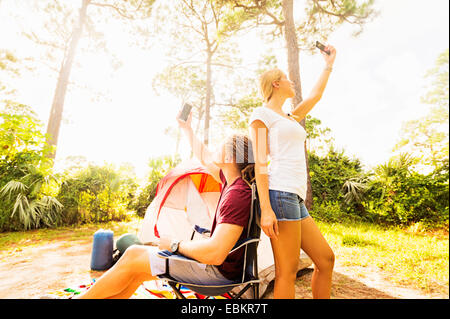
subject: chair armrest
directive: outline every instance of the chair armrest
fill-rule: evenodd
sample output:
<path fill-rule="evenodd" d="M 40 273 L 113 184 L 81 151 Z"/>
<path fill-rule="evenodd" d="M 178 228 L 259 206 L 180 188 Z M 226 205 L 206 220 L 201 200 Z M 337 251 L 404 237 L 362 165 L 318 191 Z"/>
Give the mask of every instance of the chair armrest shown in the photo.
<path fill-rule="evenodd" d="M 199 233 L 201 235 L 205 237 L 209 237 L 211 233 L 211 231 L 209 229 L 203 228 L 197 225 L 196 224 L 193 228 L 193 231 L 191 236 L 191 240 L 193 240 L 195 235 L 195 233 Z"/>
<path fill-rule="evenodd" d="M 202 235 L 209 233 L 211 233 L 211 231 L 209 229 L 203 228 L 197 225 L 196 224 L 193 228 L 195 232 L 196 232 Z"/>
<path fill-rule="evenodd" d="M 166 259 L 171 259 L 184 261 L 189 262 L 199 263 L 197 261 L 188 257 L 181 255 L 182 254 L 173 253 L 167 250 L 163 250 L 157 252 L 158 257 Z"/>
<path fill-rule="evenodd" d="M 230 254 L 244 246 L 249 244 L 252 243 L 258 242 L 261 240 L 258 238 L 245 238 L 247 239 L 238 240 L 235 245 L 229 253 Z"/>

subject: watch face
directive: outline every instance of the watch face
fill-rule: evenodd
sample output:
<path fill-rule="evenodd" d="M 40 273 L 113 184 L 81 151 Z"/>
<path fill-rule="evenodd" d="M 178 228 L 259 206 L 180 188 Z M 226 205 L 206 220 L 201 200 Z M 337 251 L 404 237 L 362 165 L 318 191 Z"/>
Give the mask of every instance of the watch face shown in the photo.
<path fill-rule="evenodd" d="M 174 241 L 175 242 L 172 242 L 170 247 L 171 249 L 172 254 L 174 251 L 175 253 L 178 247 L 178 241 Z"/>

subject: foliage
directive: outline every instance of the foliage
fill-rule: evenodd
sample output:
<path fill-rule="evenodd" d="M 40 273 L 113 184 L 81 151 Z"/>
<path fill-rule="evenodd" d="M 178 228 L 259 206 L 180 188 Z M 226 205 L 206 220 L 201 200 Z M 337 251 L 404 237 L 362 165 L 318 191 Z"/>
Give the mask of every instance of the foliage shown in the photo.
<path fill-rule="evenodd" d="M 261 99 L 257 96 L 257 92 L 254 88 L 249 94 L 240 98 L 235 105 L 230 105 L 230 108 L 225 109 L 221 111 L 219 117 L 222 123 L 236 131 L 240 131 L 244 133 L 248 133 L 248 120 L 254 108 L 262 105 Z"/>
<path fill-rule="evenodd" d="M 343 211 L 341 207 L 341 202 L 333 200 L 323 201 L 316 200 L 313 207 L 311 211 L 309 212 L 314 219 L 318 221 L 330 222 L 334 222 L 338 223 L 347 220 L 356 220 L 355 216 L 351 216 Z"/>
<path fill-rule="evenodd" d="M 248 120 L 254 108 L 262 105 L 262 99 L 259 93 L 256 79 L 266 70 L 276 67 L 277 61 L 276 57 L 270 54 L 265 54 L 258 60 L 256 70 L 253 72 L 246 72 L 241 77 L 237 77 L 234 81 L 230 81 L 233 87 L 228 90 L 233 92 L 228 98 L 224 106 L 219 112 L 220 125 L 224 125 L 236 131 L 239 131 L 243 133 L 248 133 Z M 235 89 L 239 87 L 239 91 Z"/>
<path fill-rule="evenodd" d="M 404 154 L 398 157 L 394 157 L 386 163 L 378 166 L 374 170 L 374 175 L 368 184 L 369 190 L 363 204 L 366 211 L 370 214 L 374 215 L 379 222 L 407 225 L 414 223 L 421 222 L 429 226 L 448 226 L 448 218 L 449 214 L 448 201 L 449 201 L 448 186 L 449 177 L 448 170 L 448 161 L 438 170 L 426 175 L 414 171 L 410 169 L 411 165 L 415 160 L 410 156 Z"/>
<path fill-rule="evenodd" d="M 301 47 L 306 50 L 313 50 L 315 39 L 320 38 L 324 40 L 341 24 L 346 23 L 359 27 L 352 34 L 357 35 L 362 32 L 364 24 L 376 17 L 378 13 L 373 9 L 374 0 L 361 1 L 353 0 L 339 0 L 333 1 L 309 0 L 304 3 L 304 14 L 301 19 L 295 20 L 297 38 Z M 253 22 L 257 26 L 273 25 L 274 27 L 271 33 L 273 37 L 281 36 L 286 17 L 282 7 L 281 1 L 273 0 L 264 1 L 254 0 L 221 0 L 228 3 L 234 7 L 241 24 L 246 20 Z"/>
<path fill-rule="evenodd" d="M 429 70 L 426 74 L 426 78 L 431 79 L 428 92 L 422 98 L 423 103 L 448 109 L 449 107 L 449 49 L 447 49 L 439 55 L 435 62 L 435 66 Z"/>
<path fill-rule="evenodd" d="M 313 152 L 317 154 L 324 154 L 328 153 L 330 149 L 334 148 L 334 139 L 331 135 L 331 129 L 327 127 L 323 127 L 320 119 L 312 117 L 311 115 L 307 115 L 305 122 L 305 129 L 307 134 L 306 138 L 307 148 L 310 152 Z"/>
<path fill-rule="evenodd" d="M 411 169 L 418 159 L 406 154 L 392 157 L 387 163 L 381 164 L 368 172 L 363 171 L 358 160 L 351 160 L 342 153 L 331 150 L 326 156 L 320 157 L 313 153 L 309 154 L 311 178 L 314 200 L 312 215 L 318 219 L 331 222 L 338 222 L 343 220 L 366 221 L 384 224 L 407 226 L 420 223 L 426 228 L 443 228 L 448 227 L 449 211 L 449 171 L 448 160 L 438 169 L 429 174 L 422 174 Z"/>
<path fill-rule="evenodd" d="M 366 190 L 365 181 L 367 177 L 362 168 L 361 162 L 357 159 L 352 159 L 345 155 L 343 150 L 339 151 L 334 148 L 333 139 L 330 135 L 331 131 L 329 128 L 321 126 L 321 121 L 308 115 L 306 121 L 307 141 L 309 148 L 308 156 L 313 200 L 313 206 L 311 214 L 317 219 L 332 222 L 337 222 L 350 219 L 355 220 L 368 219 L 362 208 L 361 201 Z"/>
<path fill-rule="evenodd" d="M 0 160 L 6 160 L 13 157 L 20 152 L 26 153 L 35 151 L 40 155 L 47 155 L 52 149 L 45 143 L 45 137 L 42 133 L 42 126 L 35 113 L 29 106 L 11 101 L 5 101 L 4 109 L 0 113 Z M 40 160 L 45 161 L 44 156 Z"/>
<path fill-rule="evenodd" d="M 8 81 L 3 78 L 7 75 L 20 75 L 18 70 L 17 65 L 19 61 L 13 53 L 7 50 L 0 48 L 0 94 L 5 95 L 10 94 L 14 92 L 14 89 L 12 89 L 5 84 Z"/>
<path fill-rule="evenodd" d="M 361 164 L 358 159 L 351 159 L 343 153 L 345 151 L 337 151 L 332 146 L 327 155 L 322 157 L 313 152 L 309 152 L 309 164 L 314 205 L 322 206 L 326 203 L 340 203 L 341 209 L 348 210 L 355 207 L 349 207 L 347 203 L 353 206 L 353 202 L 349 200 L 350 196 L 357 198 L 361 195 L 353 193 L 356 191 L 360 191 L 361 187 L 356 184 L 356 179 L 364 179 L 364 174 L 362 170 Z"/>
<path fill-rule="evenodd" d="M 66 225 L 97 222 L 114 221 L 127 220 L 130 208 L 130 203 L 132 200 L 137 186 L 129 171 L 122 168 L 117 169 L 112 165 L 105 164 L 101 166 L 90 164 L 86 167 L 69 170 L 65 172 L 57 198 L 64 206 L 62 217 L 62 223 Z"/>
<path fill-rule="evenodd" d="M 156 194 L 157 185 L 162 178 L 173 168 L 181 161 L 180 157 L 178 155 L 174 156 L 163 156 L 150 159 L 148 165 L 150 169 L 149 172 L 146 184 L 144 184 L 138 192 L 138 194 L 135 198 L 131 206 L 136 212 L 138 216 L 142 217 L 144 216 L 148 206 L 149 206 Z"/>
<path fill-rule="evenodd" d="M 51 174 L 49 161 L 47 155 L 52 149 L 45 143 L 45 137 L 41 131 L 41 124 L 30 107 L 10 101 L 5 101 L 6 105 L 0 113 L 0 231 L 38 228 L 44 226 L 52 226 L 59 221 L 62 205 L 53 197 L 58 181 L 58 177 Z"/>
<path fill-rule="evenodd" d="M 423 103 L 431 106 L 428 113 L 424 117 L 404 123 L 401 132 L 402 137 L 395 147 L 394 151 L 410 152 L 420 159 L 419 163 L 426 166 L 436 169 L 443 165 L 443 161 L 448 160 L 449 154 L 449 133 L 448 129 L 449 121 L 449 106 L 448 102 L 449 82 L 449 52 L 448 49 L 440 54 L 435 63 L 435 67 L 428 71 L 426 77 L 432 79 L 427 92 L 422 98 Z"/>
<path fill-rule="evenodd" d="M 23 227 L 25 230 L 45 226 L 50 227 L 55 225 L 59 220 L 62 210 L 62 206 L 60 202 L 52 196 L 45 194 L 54 186 L 57 181 L 56 177 L 52 175 L 48 175 L 29 164 L 26 167 L 28 173 L 18 180 L 11 180 L 4 185 L 0 191 L 0 197 L 3 201 L 2 205 L 6 206 L 7 211 L 12 211 L 7 221 L 12 224 L 1 228 L 20 229 Z"/>

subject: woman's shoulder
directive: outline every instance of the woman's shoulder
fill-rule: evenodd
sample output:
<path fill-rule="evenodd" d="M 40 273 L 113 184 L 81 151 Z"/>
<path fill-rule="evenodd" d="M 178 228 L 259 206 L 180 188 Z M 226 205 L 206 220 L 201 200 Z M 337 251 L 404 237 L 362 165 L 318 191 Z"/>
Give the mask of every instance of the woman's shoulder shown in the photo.
<path fill-rule="evenodd" d="M 254 114 L 267 114 L 267 107 L 263 106 L 257 106 L 259 107 L 255 107 L 252 112 L 252 116 Z"/>
<path fill-rule="evenodd" d="M 250 125 L 253 121 L 257 120 L 261 120 L 268 128 L 274 119 L 271 114 L 267 107 L 261 106 L 258 107 L 254 108 L 250 116 L 250 122 L 249 120 Z"/>

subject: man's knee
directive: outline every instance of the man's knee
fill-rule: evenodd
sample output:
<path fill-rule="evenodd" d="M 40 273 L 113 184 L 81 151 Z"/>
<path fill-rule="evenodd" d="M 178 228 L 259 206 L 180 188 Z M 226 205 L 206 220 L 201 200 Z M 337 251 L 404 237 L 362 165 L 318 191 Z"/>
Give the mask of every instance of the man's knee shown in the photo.
<path fill-rule="evenodd" d="M 128 247 L 125 252 L 121 259 L 123 259 L 122 264 L 128 268 L 132 271 L 134 271 L 139 272 L 141 267 L 140 267 L 147 253 L 144 247 L 139 245 L 133 245 L 129 247 Z"/>
<path fill-rule="evenodd" d="M 137 258 L 142 252 L 142 247 L 141 247 L 138 245 L 132 245 L 126 249 L 124 254 L 123 257 L 130 260 Z"/>

